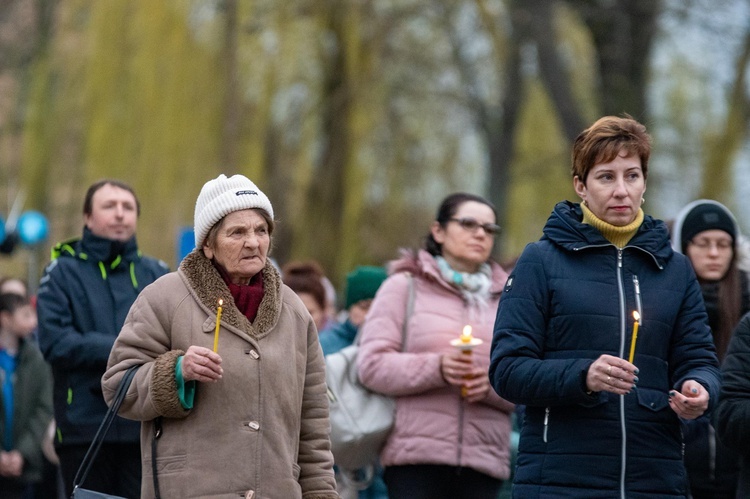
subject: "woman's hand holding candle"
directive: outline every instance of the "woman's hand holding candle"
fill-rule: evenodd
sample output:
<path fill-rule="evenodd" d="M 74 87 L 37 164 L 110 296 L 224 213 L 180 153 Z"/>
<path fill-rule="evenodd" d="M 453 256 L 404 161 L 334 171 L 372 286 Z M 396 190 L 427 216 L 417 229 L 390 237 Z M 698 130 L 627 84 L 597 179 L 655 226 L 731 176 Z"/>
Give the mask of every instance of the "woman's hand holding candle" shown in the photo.
<path fill-rule="evenodd" d="M 182 364 L 182 376 L 185 381 L 189 381 L 194 380 L 200 382 L 215 382 L 222 378 L 223 370 L 221 366 L 222 359 L 218 354 L 207 348 L 193 345 L 189 347 L 183 357 Z"/>
<path fill-rule="evenodd" d="M 464 354 L 459 350 L 449 353 L 443 354 L 441 358 L 441 373 L 443 377 L 449 384 L 459 386 L 463 385 L 466 380 L 464 377 L 473 374 L 475 370 L 471 357 Z"/>
<path fill-rule="evenodd" d="M 638 381 L 638 370 L 635 365 L 621 358 L 615 356 L 604 354 L 594 361 L 589 368 L 586 379 L 586 391 L 595 392 L 599 392 L 604 391 L 620 395 L 627 394 L 634 388 Z"/>

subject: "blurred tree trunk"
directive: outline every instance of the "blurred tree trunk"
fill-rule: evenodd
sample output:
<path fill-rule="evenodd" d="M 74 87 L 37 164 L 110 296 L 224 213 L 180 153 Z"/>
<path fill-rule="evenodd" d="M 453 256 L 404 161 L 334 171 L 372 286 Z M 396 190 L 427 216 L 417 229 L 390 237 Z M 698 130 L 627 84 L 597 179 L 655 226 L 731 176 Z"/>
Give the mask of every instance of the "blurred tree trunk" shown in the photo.
<path fill-rule="evenodd" d="M 646 100 L 646 86 L 648 79 L 648 68 L 657 27 L 658 17 L 662 10 L 662 0 L 614 0 L 606 2 L 595 0 L 566 0 L 581 16 L 591 33 L 598 63 L 601 88 L 600 97 L 603 115 L 619 115 L 626 112 L 641 121 L 648 120 Z M 534 0 L 537 2 L 546 3 L 542 0 Z"/>
<path fill-rule="evenodd" d="M 23 190 L 27 196 L 26 208 L 30 206 L 38 207 L 39 200 L 32 189 L 22 189 L 23 182 L 21 176 L 23 132 L 25 112 L 29 97 L 29 84 L 34 63 L 46 52 L 50 35 L 52 14 L 56 5 L 56 1 L 26 0 L 3 0 L 0 4 L 0 85 L 0 184 L 5 195 L 0 198 L 0 212 L 7 216 L 7 211 L 17 195 Z"/>
<path fill-rule="evenodd" d="M 321 116 L 322 150 L 306 195 L 306 227 L 300 225 L 295 232 L 295 257 L 318 255 L 322 265 L 328 272 L 336 264 L 337 250 L 342 244 L 342 229 L 340 222 L 344 207 L 343 198 L 345 171 L 352 140 L 350 124 L 354 82 L 350 80 L 351 73 L 347 69 L 347 51 L 353 48 L 346 45 L 345 25 L 357 23 L 357 19 L 348 19 L 346 11 L 357 7 L 341 5 L 335 1 L 327 2 L 327 8 L 324 14 L 323 29 L 332 36 L 332 44 L 322 44 L 323 56 L 323 72 L 321 95 Z"/>
<path fill-rule="evenodd" d="M 572 78 L 573 68 L 566 67 L 562 60 L 559 51 L 559 37 L 555 35 L 558 28 L 554 22 L 554 15 L 555 3 L 547 0 L 513 0 L 519 13 L 516 17 L 523 19 L 524 24 L 518 26 L 529 33 L 536 47 L 537 61 L 542 82 L 556 108 L 565 137 L 572 143 L 580 132 L 585 128 L 586 124 L 582 111 L 573 95 L 572 86 Z"/>
<path fill-rule="evenodd" d="M 325 14 L 325 27 L 335 42 L 323 46 L 324 53 L 321 121 L 322 151 L 307 193 L 306 227 L 296 233 L 302 245 L 298 247 L 297 253 L 317 258 L 335 280 L 361 261 L 364 244 L 360 232 L 366 205 L 366 193 L 369 175 L 358 156 L 365 145 L 365 138 L 378 118 L 378 94 L 374 75 L 377 57 L 377 44 L 383 41 L 372 33 L 380 34 L 370 25 L 367 30 L 364 23 L 371 5 L 369 1 L 334 0 L 329 2 Z"/>
<path fill-rule="evenodd" d="M 492 29 L 498 23 L 492 19 L 483 0 L 476 0 L 483 24 L 490 34 L 498 67 L 503 67 L 501 99 L 499 106 L 495 108 L 474 98 L 473 106 L 477 111 L 478 124 L 488 148 L 489 170 L 489 188 L 488 197 L 497 208 L 499 224 L 503 225 L 507 222 L 511 177 L 510 171 L 515 149 L 516 130 L 519 122 L 520 111 L 526 95 L 521 68 L 521 52 L 528 25 L 528 20 L 521 6 L 523 2 L 519 0 L 513 0 L 509 3 L 511 30 L 509 36 L 501 37 L 498 29 Z M 495 246 L 495 253 L 500 251 L 502 244 L 500 240 Z M 462 72 L 468 72 L 468 65 L 460 65 Z M 478 91 L 473 91 L 471 95 L 478 95 Z M 467 75 L 466 79 L 473 79 Z"/>
<path fill-rule="evenodd" d="M 220 147 L 221 163 L 222 171 L 232 173 L 238 169 L 238 152 L 240 140 L 241 122 L 243 118 L 243 103 L 239 93 L 239 72 L 237 60 L 238 18 L 237 0 L 223 0 L 224 20 L 224 40 L 222 52 L 222 58 L 225 74 L 224 78 L 226 86 L 224 104 L 223 130 Z"/>
<path fill-rule="evenodd" d="M 746 33 L 739 55 L 735 64 L 735 77 L 728 97 L 726 118 L 723 126 L 719 133 L 707 133 L 706 144 L 706 159 L 703 167 L 703 171 L 700 196 L 703 198 L 718 199 L 725 197 L 731 190 L 732 168 L 734 161 L 748 134 L 748 127 L 750 123 L 750 97 L 748 93 L 746 76 L 750 65 L 750 28 Z"/>

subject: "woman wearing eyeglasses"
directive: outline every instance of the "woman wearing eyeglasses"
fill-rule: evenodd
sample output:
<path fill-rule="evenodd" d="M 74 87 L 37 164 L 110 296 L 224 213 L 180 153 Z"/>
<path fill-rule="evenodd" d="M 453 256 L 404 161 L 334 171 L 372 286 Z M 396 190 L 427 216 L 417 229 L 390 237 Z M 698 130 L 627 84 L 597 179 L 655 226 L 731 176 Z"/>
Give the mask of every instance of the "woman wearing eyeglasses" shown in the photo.
<path fill-rule="evenodd" d="M 526 405 L 513 488 L 515 498 L 563 497 L 580 498 L 685 498 L 686 490 L 680 419 L 696 419 L 717 400 L 720 382 L 717 362 L 698 283 L 687 258 L 672 251 L 666 225 L 642 212 L 650 152 L 650 138 L 644 126 L 629 117 L 606 116 L 582 131 L 574 142 L 572 156 L 573 186 L 582 203 L 563 202 L 556 204 L 539 241 L 527 246 L 511 273 L 499 304 L 491 349 L 490 378 L 495 391 L 510 401 Z"/>
<path fill-rule="evenodd" d="M 396 398 L 396 419 L 394 428 L 381 454 L 390 499 L 496 498 L 503 481 L 508 479 L 512 405 L 491 390 L 487 373 L 491 334 L 495 311 L 507 273 L 489 258 L 499 229 L 493 205 L 483 197 L 458 192 L 443 199 L 422 249 L 414 252 L 404 251 L 401 258 L 389 265 L 390 276 L 379 289 L 361 330 L 361 345 L 358 356 L 360 379 L 368 388 Z M 458 338 L 468 324 L 474 339 L 484 340 L 469 355 L 463 354 L 450 343 Z M 412 295 L 413 311 L 407 316 L 407 304 Z"/>
<path fill-rule="evenodd" d="M 688 256 L 698 278 L 706 308 L 719 361 L 723 362 L 734 329 L 743 315 L 750 310 L 750 286 L 747 272 L 750 268 L 750 260 L 746 246 L 740 243 L 741 237 L 735 217 L 723 204 L 712 200 L 702 199 L 693 202 L 684 207 L 675 220 L 672 236 L 672 249 Z M 740 459 L 739 455 L 727 447 L 718 439 L 709 417 L 705 416 L 685 424 L 685 461 L 692 499 L 733 499 L 736 495 Z"/>

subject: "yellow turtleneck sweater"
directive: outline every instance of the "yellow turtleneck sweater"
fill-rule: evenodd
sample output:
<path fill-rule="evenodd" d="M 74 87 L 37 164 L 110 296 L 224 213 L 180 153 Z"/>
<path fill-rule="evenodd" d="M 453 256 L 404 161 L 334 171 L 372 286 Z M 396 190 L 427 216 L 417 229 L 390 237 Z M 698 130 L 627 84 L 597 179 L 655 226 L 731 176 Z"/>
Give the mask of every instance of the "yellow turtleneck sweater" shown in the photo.
<path fill-rule="evenodd" d="M 583 218 L 582 222 L 590 225 L 599 230 L 606 239 L 619 248 L 625 247 L 630 240 L 635 234 L 644 220 L 644 214 L 643 210 L 639 208 L 638 212 L 634 221 L 627 225 L 623 226 L 615 226 L 604 221 L 595 216 L 585 204 L 581 203 Z"/>

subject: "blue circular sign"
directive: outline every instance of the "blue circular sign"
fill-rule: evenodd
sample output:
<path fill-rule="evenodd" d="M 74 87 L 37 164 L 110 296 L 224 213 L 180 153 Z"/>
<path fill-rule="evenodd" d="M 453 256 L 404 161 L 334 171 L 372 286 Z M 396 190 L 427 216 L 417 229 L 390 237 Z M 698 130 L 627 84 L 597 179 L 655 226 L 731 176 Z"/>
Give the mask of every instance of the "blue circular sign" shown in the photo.
<path fill-rule="evenodd" d="M 21 242 L 26 245 L 32 246 L 44 241 L 48 235 L 48 221 L 44 215 L 37 211 L 30 210 L 22 213 L 18 220 L 16 229 Z"/>

